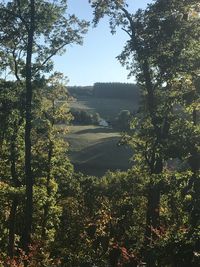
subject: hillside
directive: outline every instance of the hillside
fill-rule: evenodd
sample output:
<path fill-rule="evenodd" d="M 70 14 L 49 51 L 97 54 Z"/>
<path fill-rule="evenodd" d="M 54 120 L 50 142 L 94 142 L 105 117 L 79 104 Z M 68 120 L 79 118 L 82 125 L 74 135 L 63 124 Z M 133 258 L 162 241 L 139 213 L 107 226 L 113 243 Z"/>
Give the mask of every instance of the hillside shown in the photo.
<path fill-rule="evenodd" d="M 72 125 L 70 128 L 70 134 L 66 137 L 70 145 L 70 158 L 75 167 L 75 170 L 80 171 L 86 174 L 101 176 L 108 170 L 127 170 L 131 165 L 130 159 L 132 155 L 132 152 L 130 148 L 126 146 L 119 146 L 118 143 L 121 137 L 120 130 L 113 129 L 112 127 L 103 127 L 91 125 Z M 70 93 L 74 96 L 70 103 L 70 108 L 73 110 L 84 110 L 91 114 L 98 113 L 101 118 L 112 123 L 120 112 L 123 110 L 128 110 L 133 114 L 137 111 L 139 102 L 139 93 L 134 93 L 131 97 L 125 98 L 120 98 L 118 89 L 116 96 L 113 92 L 113 97 L 107 97 L 104 89 L 104 94 L 93 95 L 92 87 L 75 87 L 73 92 L 73 88 L 70 88 Z M 112 90 L 114 89 L 109 85 Z"/>
<path fill-rule="evenodd" d="M 71 160 L 74 165 L 75 169 L 89 175 L 94 175 L 101 176 L 108 170 L 127 170 L 131 165 L 130 159 L 132 154 L 132 152 L 130 148 L 126 146 L 119 146 L 118 143 L 120 139 L 120 134 L 110 129 L 90 125 L 88 126 L 70 126 L 70 134 L 68 134 L 67 139 L 70 145 L 70 156 Z"/>

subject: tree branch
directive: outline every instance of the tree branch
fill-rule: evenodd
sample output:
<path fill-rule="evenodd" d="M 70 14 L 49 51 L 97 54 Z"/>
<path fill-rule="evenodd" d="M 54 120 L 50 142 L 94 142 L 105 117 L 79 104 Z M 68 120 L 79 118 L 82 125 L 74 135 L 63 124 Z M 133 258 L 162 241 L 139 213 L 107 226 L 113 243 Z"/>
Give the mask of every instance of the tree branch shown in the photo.
<path fill-rule="evenodd" d="M 128 30 L 127 30 L 124 28 L 121 29 L 126 32 L 129 36 L 131 38 L 132 38 L 132 34 L 129 33 Z"/>
<path fill-rule="evenodd" d="M 12 52 L 13 59 L 14 63 L 14 73 L 17 80 L 17 81 L 21 82 L 21 79 L 19 78 L 18 71 L 18 66 L 15 53 L 15 50 L 16 52 L 15 47 Z"/>
<path fill-rule="evenodd" d="M 66 42 L 60 46 L 56 49 L 42 62 L 39 67 L 35 70 L 34 75 L 37 73 L 38 73 L 38 72 L 42 66 L 43 66 L 54 56 L 63 48 L 68 44 L 70 43 Z"/>

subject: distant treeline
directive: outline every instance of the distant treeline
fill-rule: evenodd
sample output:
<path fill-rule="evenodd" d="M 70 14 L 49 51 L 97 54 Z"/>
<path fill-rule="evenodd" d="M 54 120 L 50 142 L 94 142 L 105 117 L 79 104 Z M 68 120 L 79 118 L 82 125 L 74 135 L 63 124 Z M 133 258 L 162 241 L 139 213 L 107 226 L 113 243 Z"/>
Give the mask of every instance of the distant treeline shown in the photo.
<path fill-rule="evenodd" d="M 84 95 L 88 96 L 88 95 L 97 97 L 116 98 L 137 98 L 139 97 L 139 93 L 138 86 L 134 84 L 126 83 L 96 83 L 92 86 L 78 86 L 68 87 L 68 91 L 73 95 Z"/>
<path fill-rule="evenodd" d="M 138 97 L 139 95 L 139 91 L 137 85 L 133 84 L 125 83 L 96 83 L 93 85 L 94 95 L 97 97 L 101 97 L 120 98 L 129 98 Z"/>
<path fill-rule="evenodd" d="M 68 92 L 72 95 L 93 95 L 93 86 L 71 86 L 67 87 Z"/>

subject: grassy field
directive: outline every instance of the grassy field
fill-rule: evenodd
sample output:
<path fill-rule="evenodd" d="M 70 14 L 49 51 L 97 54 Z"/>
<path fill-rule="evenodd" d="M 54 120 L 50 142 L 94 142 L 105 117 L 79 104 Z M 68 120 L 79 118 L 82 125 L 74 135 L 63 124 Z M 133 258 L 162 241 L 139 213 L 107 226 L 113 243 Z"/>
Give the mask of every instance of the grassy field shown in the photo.
<path fill-rule="evenodd" d="M 109 129 L 103 127 L 87 126 L 70 126 L 70 132 L 67 136 L 67 140 L 70 145 L 70 156 L 71 160 L 75 167 L 75 171 L 80 171 L 86 174 L 91 175 L 95 175 L 99 176 L 103 175 L 106 171 L 111 170 L 127 170 L 131 166 L 130 162 L 130 158 L 132 154 L 131 149 L 126 146 L 117 146 L 120 139 L 120 134 Z"/>
<path fill-rule="evenodd" d="M 87 125 L 89 126 L 72 125 L 74 126 L 70 126 L 70 132 L 66 138 L 70 145 L 70 157 L 76 171 L 80 171 L 85 174 L 91 175 L 102 176 L 107 170 L 127 170 L 131 165 L 130 159 L 132 155 L 132 152 L 130 148 L 126 146 L 119 146 L 118 143 L 121 137 L 120 133 L 113 129 L 97 126 Z M 93 96 L 77 96 L 76 100 L 70 102 L 70 107 L 77 110 L 86 110 L 92 113 L 97 112 L 104 119 L 111 122 L 114 120 L 121 110 L 128 110 L 132 112 L 137 111 L 139 99 L 121 99 L 101 98 L 97 98 Z"/>

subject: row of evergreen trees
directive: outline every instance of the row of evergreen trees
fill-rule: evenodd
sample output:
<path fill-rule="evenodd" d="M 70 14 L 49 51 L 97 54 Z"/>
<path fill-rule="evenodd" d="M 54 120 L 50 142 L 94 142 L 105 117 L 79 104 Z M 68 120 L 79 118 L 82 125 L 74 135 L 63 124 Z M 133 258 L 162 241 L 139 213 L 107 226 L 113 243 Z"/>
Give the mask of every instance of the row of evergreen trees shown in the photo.
<path fill-rule="evenodd" d="M 92 96 L 102 98 L 111 98 L 124 99 L 128 99 L 139 100 L 139 90 L 138 86 L 134 84 L 114 82 L 106 83 L 107 82 L 103 83 L 96 83 L 92 86 L 73 86 L 68 88 L 69 93 L 73 95 L 86 96 Z"/>

